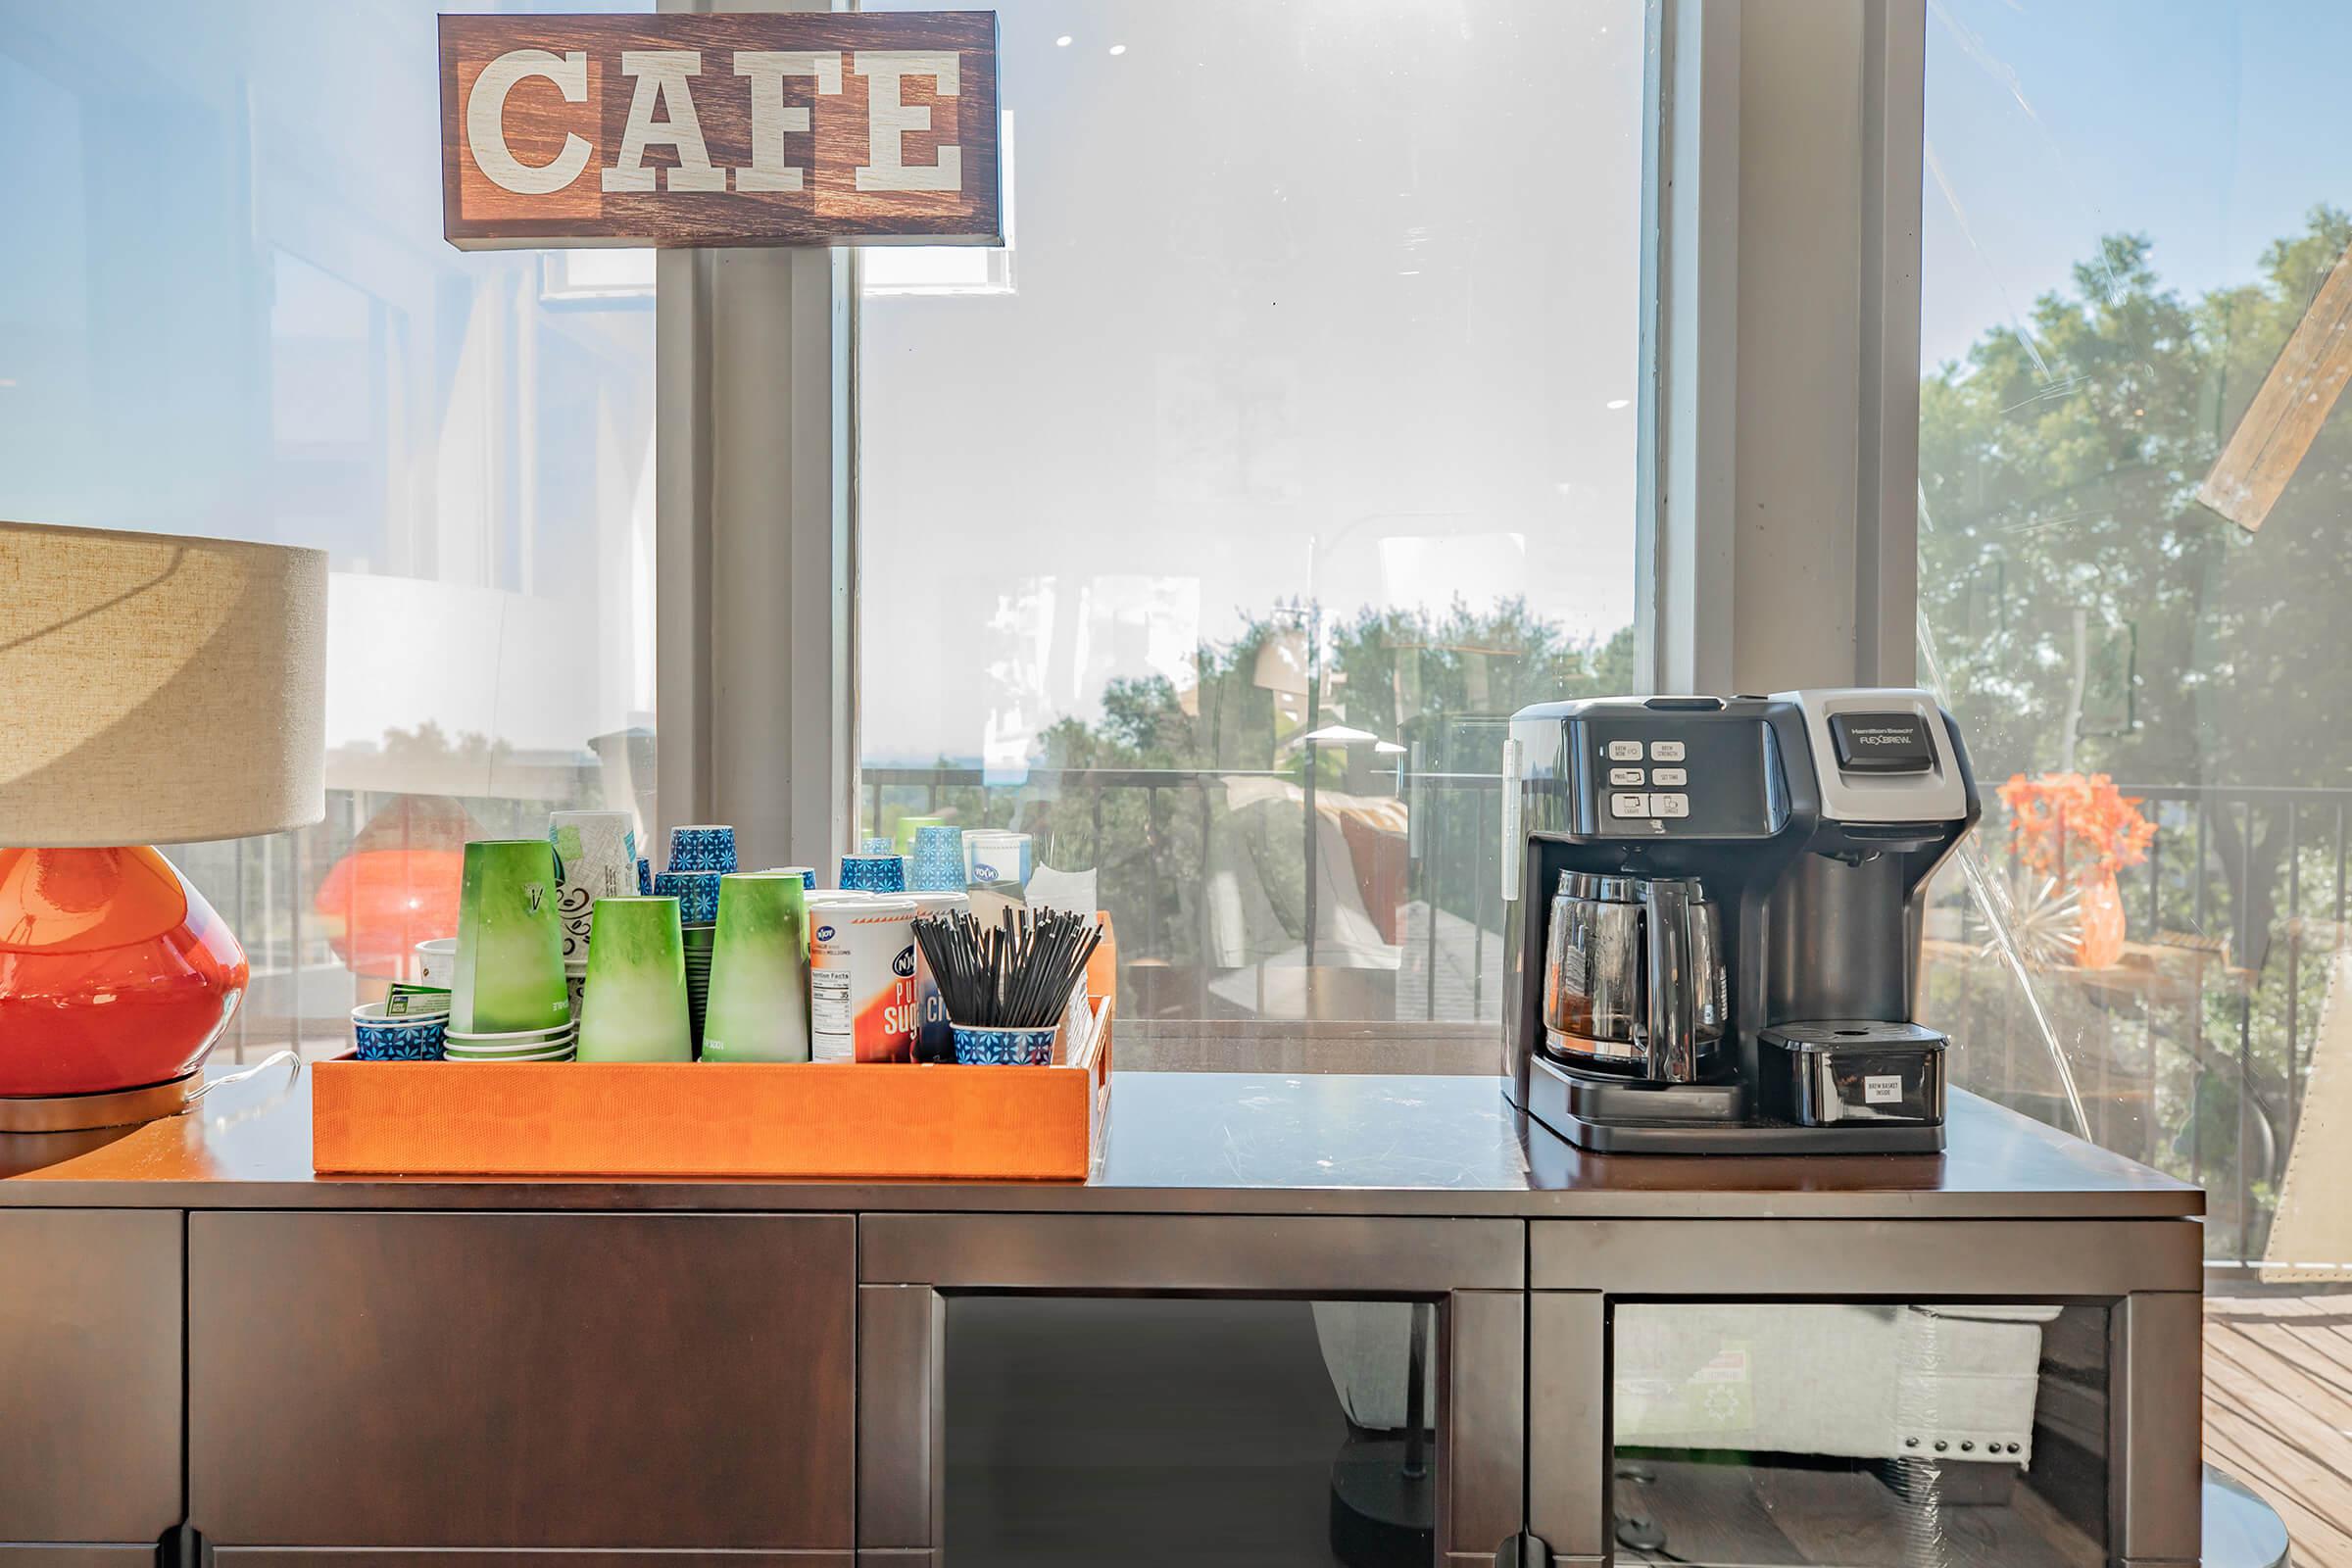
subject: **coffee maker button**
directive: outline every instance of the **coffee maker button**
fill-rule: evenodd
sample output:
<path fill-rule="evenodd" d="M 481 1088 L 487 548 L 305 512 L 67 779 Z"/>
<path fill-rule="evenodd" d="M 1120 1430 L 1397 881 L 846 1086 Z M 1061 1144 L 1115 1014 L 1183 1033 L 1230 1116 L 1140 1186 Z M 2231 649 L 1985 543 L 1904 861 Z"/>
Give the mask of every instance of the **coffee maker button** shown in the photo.
<path fill-rule="evenodd" d="M 1681 787 L 1687 783 L 1687 774 L 1685 769 L 1677 767 L 1661 767 L 1652 770 L 1650 782 L 1660 786 Z"/>
<path fill-rule="evenodd" d="M 1649 756 L 1652 760 L 1670 762 L 1679 762 L 1685 760 L 1685 744 L 1679 741 L 1658 741 L 1650 743 Z"/>
<path fill-rule="evenodd" d="M 1643 785 L 1644 781 L 1644 770 L 1640 767 L 1613 767 L 1609 769 L 1608 782 L 1613 788 Z"/>
<path fill-rule="evenodd" d="M 1611 814 L 1617 817 L 1645 817 L 1651 815 L 1649 795 L 1640 793 L 1618 793 L 1611 795 Z"/>
<path fill-rule="evenodd" d="M 1642 742 L 1629 740 L 1620 740 L 1607 743 L 1607 755 L 1610 761 L 1640 761 L 1643 755 Z"/>
<path fill-rule="evenodd" d="M 1689 795 L 1680 793 L 1660 793 L 1649 796 L 1651 814 L 1661 817 L 1684 818 L 1690 814 Z"/>

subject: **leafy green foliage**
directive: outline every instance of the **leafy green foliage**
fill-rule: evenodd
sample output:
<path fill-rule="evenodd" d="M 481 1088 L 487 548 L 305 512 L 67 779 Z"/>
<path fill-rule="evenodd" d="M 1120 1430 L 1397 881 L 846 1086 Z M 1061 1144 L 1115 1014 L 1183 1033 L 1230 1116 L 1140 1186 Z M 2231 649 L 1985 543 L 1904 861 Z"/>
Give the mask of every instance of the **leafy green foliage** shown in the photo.
<path fill-rule="evenodd" d="M 2110 235 L 2097 257 L 2075 268 L 2071 289 L 2042 295 L 2021 331 L 1988 331 L 1961 363 L 1938 368 L 1921 389 L 1921 599 L 1950 696 L 1967 724 L 1983 774 L 2076 766 L 2132 783 L 2343 784 L 2352 765 L 2352 727 L 2323 721 L 2321 705 L 2344 680 L 2337 635 L 2352 599 L 2352 431 L 2331 420 L 2259 533 L 2250 535 L 2196 503 L 2194 492 L 2328 270 L 2352 240 L 2352 215 L 2321 207 L 2304 232 L 2268 248 L 2259 281 L 2186 300 L 2158 281 L 2145 236 Z M 2079 610 L 2093 632 L 2134 645 L 2130 725 L 2120 734 L 2079 733 L 2077 756 L 2064 757 L 2078 675 L 2074 622 Z"/>
<path fill-rule="evenodd" d="M 2037 298 L 2021 329 L 1994 329 L 1922 384 L 1921 610 L 1938 668 L 1985 780 L 2070 768 L 2110 772 L 2124 785 L 2339 789 L 2352 783 L 2352 731 L 2336 712 L 2347 693 L 2342 632 L 2352 609 L 2352 431 L 2340 416 L 2328 421 L 2259 532 L 2249 534 L 2198 504 L 2194 494 L 2325 278 L 2352 243 L 2352 215 L 2322 206 L 2301 232 L 2268 246 L 2254 280 L 2188 299 L 2160 283 L 2145 236 L 2111 235 L 2063 288 Z M 2180 1003 L 2131 988 L 2053 986 L 2048 995 L 2101 1139 L 2213 1188 L 2212 1247 L 2227 1255 L 2258 1255 L 2322 998 L 2331 927 L 2298 922 L 2332 913 L 2334 805 L 2254 793 L 2150 805 L 2160 830 L 2147 873 L 2126 872 L 2132 936 L 2142 942 L 2218 938 L 2228 954 L 2197 961 L 2179 950 L 2148 961 L 2191 989 Z M 1966 967 L 1933 976 L 1937 1007 L 1992 1049 L 1964 1057 L 1979 1086 L 2067 1122 L 2029 1060 L 2038 1030 L 2004 980 Z M 2153 1075 L 2154 1101 L 2101 1100 L 2097 1087 L 2120 1072 L 2122 1085 Z M 2099 659 L 2100 645 L 2131 649 L 2130 662 Z"/>

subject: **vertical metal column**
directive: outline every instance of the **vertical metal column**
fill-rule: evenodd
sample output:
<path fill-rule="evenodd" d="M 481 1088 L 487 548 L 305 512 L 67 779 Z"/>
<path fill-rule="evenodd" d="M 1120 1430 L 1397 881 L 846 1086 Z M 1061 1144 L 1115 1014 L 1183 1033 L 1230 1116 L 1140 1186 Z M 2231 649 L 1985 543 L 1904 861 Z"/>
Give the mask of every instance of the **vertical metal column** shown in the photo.
<path fill-rule="evenodd" d="M 1321 686 L 1320 612 L 1318 601 L 1309 610 L 1307 652 L 1307 738 L 1304 744 L 1303 814 L 1304 818 L 1303 866 L 1304 982 L 1307 1017 L 1316 1017 L 1314 974 L 1317 956 L 1318 873 L 1317 769 L 1319 742 L 1311 738 L 1321 725 Z"/>
<path fill-rule="evenodd" d="M 2115 1560 L 2196 1563 L 2201 1551 L 2202 1370 L 2201 1295 L 2187 1291 L 2132 1293 L 2118 1302 L 2110 1316 L 2110 1553 Z"/>
<path fill-rule="evenodd" d="M 1856 676 L 1862 685 L 1908 686 L 1917 679 L 1918 463 L 1924 105 L 1925 6 L 1917 4 L 1873 4 L 1863 7 L 1861 287 L 1855 553 Z"/>
<path fill-rule="evenodd" d="M 719 819 L 737 825 L 748 864 L 827 864 L 855 831 L 855 541 L 853 529 L 854 251 L 747 248 L 665 252 L 659 258 L 657 300 L 657 666 L 660 811 L 664 823 Z M 822 0 L 661 0 L 663 13 L 830 11 Z"/>

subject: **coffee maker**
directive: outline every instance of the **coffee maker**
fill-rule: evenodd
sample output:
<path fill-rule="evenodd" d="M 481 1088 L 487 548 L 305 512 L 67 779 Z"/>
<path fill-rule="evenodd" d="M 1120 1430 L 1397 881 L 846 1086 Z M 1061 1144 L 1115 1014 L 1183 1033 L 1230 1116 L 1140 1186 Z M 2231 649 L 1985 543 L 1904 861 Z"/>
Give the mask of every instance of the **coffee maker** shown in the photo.
<path fill-rule="evenodd" d="M 1539 704 L 1513 714 L 1504 759 L 1505 901 L 1504 1054 L 1512 1102 L 1576 1145 L 1595 1152 L 1688 1153 L 1931 1152 L 1942 1149 L 1946 1037 L 1914 1022 L 1927 881 L 1980 817 L 1980 803 L 1958 729 L 1928 693 L 1912 689 L 1834 689 L 1746 697 L 1630 697 Z"/>

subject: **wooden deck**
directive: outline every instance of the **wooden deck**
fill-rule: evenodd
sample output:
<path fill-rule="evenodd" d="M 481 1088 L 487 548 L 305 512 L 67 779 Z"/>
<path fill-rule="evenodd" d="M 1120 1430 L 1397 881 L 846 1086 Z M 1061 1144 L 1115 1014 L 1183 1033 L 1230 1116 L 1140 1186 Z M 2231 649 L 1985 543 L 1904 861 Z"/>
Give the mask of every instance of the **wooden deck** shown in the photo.
<path fill-rule="evenodd" d="M 2296 1568 L 2352 1568 L 2352 1295 L 2208 1297 L 2205 1321 L 2205 1445 L 2207 1461 L 2234 1475 L 2278 1509 L 2292 1539 Z"/>

